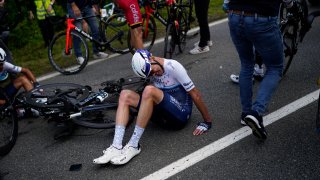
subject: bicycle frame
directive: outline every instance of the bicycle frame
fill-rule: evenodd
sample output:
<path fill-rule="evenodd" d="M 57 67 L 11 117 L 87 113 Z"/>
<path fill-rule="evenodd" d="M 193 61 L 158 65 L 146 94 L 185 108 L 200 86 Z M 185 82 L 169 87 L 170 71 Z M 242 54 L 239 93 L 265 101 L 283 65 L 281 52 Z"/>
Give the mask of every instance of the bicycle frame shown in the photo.
<path fill-rule="evenodd" d="M 98 17 L 96 16 L 89 16 L 81 18 L 74 19 L 76 18 L 70 18 L 68 17 L 66 21 L 67 25 L 66 36 L 66 44 L 65 53 L 66 55 L 70 55 L 70 49 L 72 49 L 72 42 L 70 34 L 71 31 L 74 30 L 83 36 L 91 41 L 92 41 L 100 46 L 107 46 L 113 41 L 124 34 L 122 31 L 119 31 L 114 37 L 109 40 L 108 40 L 105 42 L 101 42 L 98 40 L 93 38 L 92 36 L 76 26 L 74 24 L 75 21 L 79 21 L 85 19 L 94 17 Z M 103 20 L 98 20 L 101 21 Z"/>

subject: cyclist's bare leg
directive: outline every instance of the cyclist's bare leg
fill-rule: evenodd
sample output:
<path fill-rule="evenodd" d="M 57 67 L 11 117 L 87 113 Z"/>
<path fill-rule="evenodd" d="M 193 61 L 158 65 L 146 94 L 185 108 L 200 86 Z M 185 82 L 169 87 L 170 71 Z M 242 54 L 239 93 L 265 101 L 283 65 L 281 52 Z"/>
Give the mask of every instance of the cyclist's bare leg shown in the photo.
<path fill-rule="evenodd" d="M 164 96 L 163 91 L 155 87 L 150 85 L 151 86 L 146 86 L 144 90 L 142 95 L 140 107 L 137 118 L 136 122 L 136 126 L 137 125 L 142 128 L 145 128 L 151 117 L 153 112 L 154 105 L 159 104 L 162 100 Z"/>
<path fill-rule="evenodd" d="M 14 80 L 13 83 L 13 84 L 16 89 L 21 89 L 19 88 L 23 87 L 25 91 L 29 91 L 33 89 L 33 85 L 30 81 L 26 76 L 20 76 Z"/>
<path fill-rule="evenodd" d="M 141 49 L 145 48 L 143 46 L 142 31 L 142 26 L 134 28 L 132 28 L 130 29 L 131 37 L 131 41 L 132 45 L 131 43 L 132 47 L 134 47 L 136 49 Z"/>
<path fill-rule="evenodd" d="M 141 102 L 136 123 L 139 127 L 144 128 L 145 128 L 151 117 L 153 110 L 154 105 L 159 103 L 162 101 L 163 97 L 163 92 L 159 89 L 153 86 L 146 86 L 144 90 L 142 95 Z M 140 96 L 140 95 L 133 91 L 129 90 L 123 90 L 120 95 L 117 112 L 116 117 L 116 124 L 119 125 L 126 126 L 128 122 L 129 116 L 129 108 L 130 106 L 135 107 L 137 107 L 139 102 Z"/>
<path fill-rule="evenodd" d="M 122 90 L 120 94 L 117 111 L 116 116 L 116 124 L 119 125 L 124 126 L 124 127 L 128 124 L 129 116 L 129 107 L 137 107 L 139 102 L 140 96 L 139 94 L 133 91 L 129 90 Z"/>

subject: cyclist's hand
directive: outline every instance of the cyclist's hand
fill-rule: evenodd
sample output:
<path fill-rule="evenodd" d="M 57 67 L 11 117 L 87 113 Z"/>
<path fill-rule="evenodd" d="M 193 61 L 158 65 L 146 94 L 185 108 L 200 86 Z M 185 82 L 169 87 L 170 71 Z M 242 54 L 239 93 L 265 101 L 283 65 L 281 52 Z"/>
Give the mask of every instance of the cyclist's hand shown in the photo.
<path fill-rule="evenodd" d="M 206 132 L 211 128 L 212 124 L 213 123 L 209 122 L 203 121 L 205 122 L 200 122 L 198 123 L 196 128 L 193 132 L 193 136 L 194 135 L 196 136 L 201 135 Z"/>

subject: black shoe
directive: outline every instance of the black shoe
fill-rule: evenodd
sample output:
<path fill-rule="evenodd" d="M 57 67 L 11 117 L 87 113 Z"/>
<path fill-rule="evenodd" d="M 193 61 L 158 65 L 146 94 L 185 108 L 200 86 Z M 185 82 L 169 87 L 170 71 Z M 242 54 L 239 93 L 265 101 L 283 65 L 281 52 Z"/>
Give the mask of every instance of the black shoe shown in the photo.
<path fill-rule="evenodd" d="M 74 124 L 71 122 L 59 122 L 61 123 L 57 123 L 56 128 L 54 135 L 54 139 L 56 140 L 64 137 L 70 136 L 73 132 L 74 128 Z"/>
<path fill-rule="evenodd" d="M 249 113 L 248 114 L 244 119 L 245 123 L 252 129 L 253 135 L 260 139 L 265 140 L 267 137 L 267 133 L 264 127 L 263 122 L 262 116 L 259 116 L 257 112 L 253 111 Z"/>
<path fill-rule="evenodd" d="M 247 115 L 247 113 L 242 113 L 241 116 L 240 120 L 240 124 L 243 126 L 247 126 L 247 125 L 244 120 L 244 119 Z"/>

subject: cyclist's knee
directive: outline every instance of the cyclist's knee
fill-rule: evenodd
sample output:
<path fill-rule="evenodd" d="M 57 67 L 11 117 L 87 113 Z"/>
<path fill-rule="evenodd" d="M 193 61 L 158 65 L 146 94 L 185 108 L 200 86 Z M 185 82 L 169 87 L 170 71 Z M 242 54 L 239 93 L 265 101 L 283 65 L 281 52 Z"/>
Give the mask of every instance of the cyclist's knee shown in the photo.
<path fill-rule="evenodd" d="M 120 94 L 119 100 L 119 104 L 123 104 L 132 105 L 134 100 L 132 99 L 136 99 L 133 97 L 135 96 L 135 92 L 134 92 L 130 90 L 122 90 Z"/>
<path fill-rule="evenodd" d="M 161 94 L 158 92 L 162 91 L 157 88 L 153 86 L 149 85 L 147 86 L 146 86 L 142 94 L 142 99 L 148 99 L 152 98 L 153 100 L 160 99 L 158 98 Z"/>

